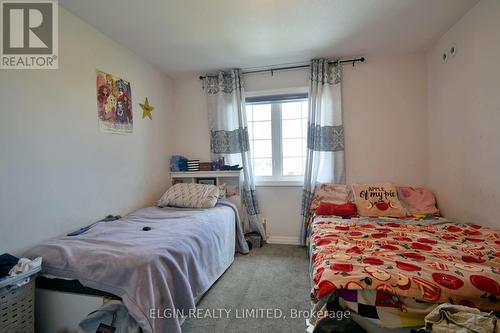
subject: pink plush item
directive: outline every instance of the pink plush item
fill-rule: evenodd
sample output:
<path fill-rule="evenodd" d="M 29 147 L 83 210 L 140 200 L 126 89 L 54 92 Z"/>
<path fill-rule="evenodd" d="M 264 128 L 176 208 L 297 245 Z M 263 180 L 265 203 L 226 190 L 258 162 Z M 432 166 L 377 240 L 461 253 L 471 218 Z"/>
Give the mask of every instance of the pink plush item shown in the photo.
<path fill-rule="evenodd" d="M 410 214 L 415 215 L 439 215 L 439 211 L 436 207 L 436 201 L 434 196 L 432 192 L 425 188 L 419 187 L 399 187 L 399 191 L 402 199 L 406 205 Z"/>

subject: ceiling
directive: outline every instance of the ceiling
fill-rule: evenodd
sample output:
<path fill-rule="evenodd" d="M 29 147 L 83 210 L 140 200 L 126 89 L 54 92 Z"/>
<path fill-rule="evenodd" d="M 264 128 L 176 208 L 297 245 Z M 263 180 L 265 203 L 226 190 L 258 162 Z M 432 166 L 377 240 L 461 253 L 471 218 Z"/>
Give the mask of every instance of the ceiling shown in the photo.
<path fill-rule="evenodd" d="M 428 47 L 480 0 L 222 0 L 58 0 L 62 6 L 116 41 L 157 66 L 173 77 L 188 73 L 236 67 L 245 68 L 257 68 L 272 65 L 304 62 L 316 57 L 353 56 L 376 54 L 394 54 L 418 51 Z"/>

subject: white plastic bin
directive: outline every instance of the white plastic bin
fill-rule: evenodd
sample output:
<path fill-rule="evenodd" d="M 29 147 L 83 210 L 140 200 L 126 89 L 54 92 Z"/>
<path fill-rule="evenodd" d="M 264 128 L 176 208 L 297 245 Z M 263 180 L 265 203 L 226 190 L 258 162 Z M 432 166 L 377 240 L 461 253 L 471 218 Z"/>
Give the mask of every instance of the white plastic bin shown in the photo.
<path fill-rule="evenodd" d="M 34 308 L 35 286 L 35 277 L 42 267 L 37 267 L 32 270 L 23 273 L 13 277 L 10 277 L 0 280 L 0 333 L 30 333 L 34 332 Z M 29 277 L 29 282 L 20 286 L 17 285 Z"/>

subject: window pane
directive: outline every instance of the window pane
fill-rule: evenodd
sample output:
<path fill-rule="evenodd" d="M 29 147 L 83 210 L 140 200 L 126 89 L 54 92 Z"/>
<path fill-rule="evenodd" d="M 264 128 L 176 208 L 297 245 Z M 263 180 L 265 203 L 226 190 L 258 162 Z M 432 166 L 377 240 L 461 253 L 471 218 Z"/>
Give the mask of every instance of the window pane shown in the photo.
<path fill-rule="evenodd" d="M 246 105 L 246 114 L 247 122 L 251 122 L 253 121 L 252 110 L 252 105 Z"/>
<path fill-rule="evenodd" d="M 272 176 L 272 159 L 270 158 L 263 159 L 259 158 L 255 158 L 257 159 L 253 159 L 254 173 L 255 176 Z"/>
<path fill-rule="evenodd" d="M 303 136 L 302 133 L 302 123 L 301 119 L 295 119 L 293 120 L 283 120 L 282 123 L 282 138 L 300 138 Z"/>
<path fill-rule="evenodd" d="M 272 141 L 270 140 L 254 140 L 253 143 L 253 157 L 256 158 L 271 158 L 272 156 Z"/>
<path fill-rule="evenodd" d="M 303 175 L 304 171 L 303 172 L 304 162 L 303 158 L 283 158 L 283 176 L 298 176 Z"/>
<path fill-rule="evenodd" d="M 254 138 L 257 139 L 271 139 L 271 121 L 263 121 L 261 122 L 254 122 L 253 124 Z"/>
<path fill-rule="evenodd" d="M 248 123 L 248 132 L 249 140 L 252 141 L 253 137 L 253 123 Z"/>
<path fill-rule="evenodd" d="M 308 107 L 308 100 L 304 101 L 282 102 L 261 104 L 250 104 L 246 106 L 246 112 L 250 145 L 255 176 L 273 177 L 288 176 L 303 176 L 305 164 L 307 127 Z M 278 113 L 276 117 L 281 117 L 281 123 L 272 123 L 272 113 L 275 108 Z M 282 166 L 281 170 L 274 170 L 278 174 L 273 174 L 273 167 L 274 163 L 280 163 Z M 273 156 L 273 144 L 282 152 L 277 156 Z M 282 137 L 276 137 L 279 141 L 273 143 L 273 137 L 276 133 Z"/>
<path fill-rule="evenodd" d="M 301 157 L 303 154 L 303 142 L 305 142 L 301 139 L 283 139 L 282 142 L 282 149 L 283 157 Z"/>
<path fill-rule="evenodd" d="M 282 119 L 291 119 L 302 118 L 301 109 L 302 102 L 287 102 L 282 104 Z"/>
<path fill-rule="evenodd" d="M 271 120 L 271 105 L 269 104 L 256 104 L 252 106 L 253 108 L 253 121 L 266 120 Z"/>
<path fill-rule="evenodd" d="M 302 103 L 301 101 L 302 114 L 302 118 L 305 118 L 307 121 L 308 115 L 308 101 L 303 101 Z"/>

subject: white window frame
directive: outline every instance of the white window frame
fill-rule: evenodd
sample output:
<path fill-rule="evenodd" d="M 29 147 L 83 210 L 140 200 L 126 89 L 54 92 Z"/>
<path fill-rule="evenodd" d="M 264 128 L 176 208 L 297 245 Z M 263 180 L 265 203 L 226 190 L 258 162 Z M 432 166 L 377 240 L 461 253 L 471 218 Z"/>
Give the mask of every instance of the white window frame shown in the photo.
<path fill-rule="evenodd" d="M 283 187 L 287 186 L 302 187 L 304 183 L 304 176 L 276 176 L 281 173 L 282 165 L 282 158 L 281 129 L 282 125 L 281 114 L 278 106 L 274 102 L 271 106 L 271 117 L 272 139 L 272 160 L 273 176 L 254 176 L 256 186 L 272 186 Z M 308 87 L 298 87 L 296 88 L 265 90 L 245 92 L 245 97 L 254 97 L 280 95 L 299 93 L 308 93 Z"/>

